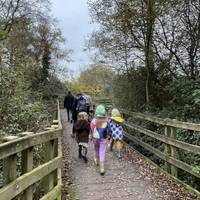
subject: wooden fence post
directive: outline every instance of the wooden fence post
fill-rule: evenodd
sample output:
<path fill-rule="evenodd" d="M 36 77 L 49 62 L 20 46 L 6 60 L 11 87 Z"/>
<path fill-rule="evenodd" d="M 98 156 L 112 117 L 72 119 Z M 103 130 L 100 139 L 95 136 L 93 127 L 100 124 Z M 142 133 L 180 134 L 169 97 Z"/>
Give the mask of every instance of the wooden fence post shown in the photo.
<path fill-rule="evenodd" d="M 11 182 L 16 179 L 17 175 L 17 154 L 13 154 L 15 155 L 12 155 L 8 157 L 3 160 L 3 167 L 4 181 L 4 185 L 5 185 Z M 3 138 L 3 142 L 8 142 L 14 140 L 18 138 L 17 136 L 8 136 Z"/>
<path fill-rule="evenodd" d="M 49 161 L 54 158 L 55 154 L 55 150 L 57 145 L 56 146 L 57 141 L 56 143 L 57 138 L 56 140 L 52 140 L 46 143 L 45 145 L 45 149 L 44 153 L 45 157 L 45 162 Z M 42 182 L 43 182 L 43 184 L 44 192 L 47 193 L 51 190 L 53 189 L 55 182 L 55 172 L 52 172 L 52 173 L 45 177 L 44 178 Z"/>
<path fill-rule="evenodd" d="M 171 156 L 176 159 L 178 158 L 178 151 L 176 147 L 172 146 L 171 147 Z M 171 174 L 175 177 L 177 177 L 178 173 L 178 171 L 177 167 L 176 167 L 172 165 L 171 166 Z M 171 127 L 170 128 L 170 137 L 174 139 L 176 139 L 176 132 L 175 128 Z"/>
<path fill-rule="evenodd" d="M 15 155 L 12 155 L 4 159 L 3 164 L 4 181 L 4 185 L 5 185 L 13 181 L 17 176 L 17 154 L 13 154 Z"/>
<path fill-rule="evenodd" d="M 62 140 L 61 135 L 58 139 L 58 156 L 61 157 L 62 157 Z M 62 184 L 61 176 L 62 178 L 61 172 L 61 168 L 58 168 L 58 172 L 57 176 L 58 184 L 62 185 L 60 184 Z"/>
<path fill-rule="evenodd" d="M 30 148 L 22 151 L 22 174 L 24 174 L 31 171 L 33 168 L 33 147 Z M 30 187 L 26 189 L 23 195 L 24 200 L 32 200 L 33 198 L 33 189 L 31 185 Z"/>
<path fill-rule="evenodd" d="M 164 151 L 166 155 L 170 156 L 171 154 L 171 149 L 169 144 L 165 144 L 165 148 Z M 167 126 L 165 126 L 164 129 L 164 133 L 166 137 L 170 137 L 170 128 Z M 168 171 L 166 172 L 171 173 L 171 167 L 169 166 L 171 166 L 166 160 L 165 163 L 165 171 Z"/>
<path fill-rule="evenodd" d="M 54 155 L 53 156 L 54 158 L 58 156 L 58 139 L 55 139 L 54 142 L 54 147 L 53 145 L 54 150 L 53 151 Z M 54 173 L 54 186 L 57 185 L 58 181 L 58 168 Z"/>
<path fill-rule="evenodd" d="M 31 147 L 22 151 L 22 174 L 24 174 L 31 171 L 33 168 L 33 147 Z M 23 199 L 26 200 L 32 200 L 33 198 L 33 187 L 31 186 L 25 190 L 23 195 Z M 25 133 L 21 133 L 20 136 L 25 137 L 23 136 L 28 136 L 33 134 L 33 132 L 23 132 Z"/>

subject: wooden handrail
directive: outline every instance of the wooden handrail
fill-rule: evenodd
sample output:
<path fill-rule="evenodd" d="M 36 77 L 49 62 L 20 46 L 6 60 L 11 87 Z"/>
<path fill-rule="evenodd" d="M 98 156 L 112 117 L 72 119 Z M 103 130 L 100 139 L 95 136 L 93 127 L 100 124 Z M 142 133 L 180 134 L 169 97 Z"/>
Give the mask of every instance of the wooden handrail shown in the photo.
<path fill-rule="evenodd" d="M 41 199 L 55 199 L 61 196 L 61 166 L 62 156 L 61 141 L 62 127 L 60 115 L 60 109 L 58 101 L 57 108 L 57 119 L 53 121 L 53 125 L 47 129 L 49 130 L 38 133 L 33 133 L 27 132 L 19 135 L 23 136 L 18 138 L 14 137 L 7 137 L 7 142 L 0 144 L 0 159 L 3 159 L 3 171 L 5 180 L 3 186 L 0 190 L 0 200 L 10 200 L 16 197 L 23 192 L 23 198 L 27 200 L 33 200 L 34 196 L 33 191 L 33 186 L 36 182 L 41 181 L 41 184 L 44 190 L 44 195 Z M 34 169 L 33 163 L 34 157 L 33 150 L 36 146 L 42 144 L 43 150 L 44 163 Z M 20 164 L 22 169 L 20 177 L 17 177 L 17 164 Z M 21 162 L 17 163 L 17 156 L 19 153 L 21 156 Z"/>
<path fill-rule="evenodd" d="M 194 145 L 184 142 L 168 137 L 165 136 L 154 132 L 149 130 L 136 125 L 128 124 L 130 123 L 125 123 L 125 126 L 135 130 L 148 136 L 153 138 L 170 145 L 184 150 L 192 152 L 192 153 L 200 155 L 200 146 Z"/>
<path fill-rule="evenodd" d="M 179 149 L 190 152 L 194 153 L 196 155 L 200 155 L 200 146 L 191 144 L 178 140 L 177 137 L 176 129 L 192 130 L 197 135 L 200 131 L 200 124 L 186 122 L 182 122 L 175 119 L 163 118 L 152 116 L 148 114 L 139 113 L 125 110 L 126 109 L 120 109 L 120 112 L 125 116 L 131 117 L 132 121 L 124 124 L 127 129 L 126 131 L 125 138 L 129 141 L 133 142 L 136 145 L 142 146 L 142 147 L 155 155 L 161 159 L 165 162 L 164 169 L 168 173 L 177 180 L 182 181 L 178 177 L 179 168 L 180 169 L 189 173 L 196 177 L 200 178 L 200 171 L 196 170 L 196 168 L 184 162 L 179 159 L 178 150 Z M 146 128 L 141 126 L 137 125 L 134 119 L 138 119 L 141 121 L 146 121 L 157 124 L 162 127 L 163 133 L 157 133 Z M 141 138 L 139 134 L 143 134 L 147 137 L 152 138 L 163 143 L 164 145 L 164 151 L 159 150 L 155 148 L 146 142 L 142 140 L 142 136 Z M 110 106 L 112 103 L 112 99 L 100 99 L 96 101 L 99 103 L 103 103 Z M 191 188 L 191 187 L 184 183 L 187 187 L 185 188 L 190 188 L 190 192 L 191 191 L 200 197 L 200 191 Z"/>
<path fill-rule="evenodd" d="M 23 175 L 18 178 L 0 190 L 0 194 L 1 200 L 5 200 L 12 199 L 18 195 L 22 192 L 27 188 L 40 180 L 47 175 L 54 171 L 59 167 L 61 166 L 61 158 L 54 158 L 54 159 L 42 165 L 41 165 L 30 172 Z"/>
<path fill-rule="evenodd" d="M 193 167 L 171 156 L 169 156 L 159 150 L 144 142 L 140 139 L 139 139 L 136 137 L 129 134 L 124 135 L 132 141 L 135 142 L 141 146 L 143 146 L 143 147 L 151 152 L 160 158 L 173 165 L 193 175 L 199 178 L 200 178 L 200 174 L 195 172 L 193 169 Z"/>
<path fill-rule="evenodd" d="M 200 178 L 200 172 L 197 170 L 195 170 L 195 167 L 188 164 L 184 162 L 179 159 L 178 150 L 179 149 L 180 149 L 191 152 L 197 155 L 200 155 L 200 146 L 191 144 L 181 141 L 177 140 L 175 127 L 178 127 L 176 126 L 172 127 L 172 124 L 170 123 L 171 126 L 168 126 L 168 123 L 162 123 L 162 124 L 164 128 L 164 134 L 157 133 L 152 131 L 145 128 L 129 122 L 124 124 L 128 129 L 127 130 L 128 133 L 125 134 L 125 137 L 130 141 L 131 141 L 135 144 L 141 146 L 158 157 L 165 161 L 165 165 L 164 169 L 169 173 L 176 178 L 178 178 L 178 173 L 179 169 L 180 169 L 187 172 L 192 175 L 198 178 Z M 164 143 L 164 152 L 161 151 L 155 148 L 146 142 L 142 140 L 142 137 L 138 137 L 138 134 L 135 134 L 135 132 L 144 134 L 148 137 L 155 139 Z M 197 124 L 190 124 L 189 129 L 190 130 L 200 130 L 195 125 Z M 157 119 L 155 120 L 148 116 L 148 119 L 147 117 L 141 118 L 139 119 L 147 120 L 156 123 Z M 190 187 L 186 187 L 189 188 L 194 193 L 198 196 L 200 197 L 200 192 L 194 189 L 194 190 Z M 179 125 L 183 128 L 182 124 L 184 124 L 184 129 L 186 128 L 185 126 L 185 122 L 179 122 Z M 129 132 L 129 130 L 134 130 L 134 132 Z M 186 185 L 185 183 L 182 185 Z"/>
<path fill-rule="evenodd" d="M 58 128 L 58 129 L 46 131 L 29 136 L 22 137 L 15 140 L 0 144 L 0 159 L 2 159 L 9 156 L 22 151 L 22 150 L 35 146 L 39 144 L 45 143 L 45 142 L 53 140 L 59 137 L 62 129 Z"/>
<path fill-rule="evenodd" d="M 140 113 L 133 112 L 124 110 L 122 108 L 121 112 L 124 114 L 126 114 L 134 118 L 135 118 L 152 122 L 162 125 L 166 126 L 170 126 L 176 128 L 191 130 L 196 131 L 200 131 L 200 124 L 191 123 L 187 122 L 182 122 L 175 119 L 171 119 L 165 118 L 165 119 L 152 116 Z"/>

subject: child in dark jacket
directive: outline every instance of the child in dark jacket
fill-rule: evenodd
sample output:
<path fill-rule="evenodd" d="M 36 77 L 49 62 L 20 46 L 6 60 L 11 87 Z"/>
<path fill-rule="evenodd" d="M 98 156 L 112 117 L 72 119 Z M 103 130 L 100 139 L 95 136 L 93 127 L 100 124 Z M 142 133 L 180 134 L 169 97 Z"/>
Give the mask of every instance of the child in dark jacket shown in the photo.
<path fill-rule="evenodd" d="M 85 112 L 80 112 L 78 115 L 78 120 L 79 121 L 75 122 L 74 127 L 76 135 L 76 139 L 78 144 L 78 152 L 79 158 L 83 158 L 86 164 L 88 160 L 87 157 L 87 151 L 89 139 L 90 127 L 90 123 L 88 121 L 88 114 Z"/>

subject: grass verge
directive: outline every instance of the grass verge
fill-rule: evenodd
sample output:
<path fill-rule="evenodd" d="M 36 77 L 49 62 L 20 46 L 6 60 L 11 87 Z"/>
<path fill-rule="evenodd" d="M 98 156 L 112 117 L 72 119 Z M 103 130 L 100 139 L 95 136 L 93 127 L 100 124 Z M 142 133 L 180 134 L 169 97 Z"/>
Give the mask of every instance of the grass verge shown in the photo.
<path fill-rule="evenodd" d="M 67 188 L 68 198 L 70 200 L 76 200 L 76 195 L 75 188 L 74 184 L 70 184 Z"/>

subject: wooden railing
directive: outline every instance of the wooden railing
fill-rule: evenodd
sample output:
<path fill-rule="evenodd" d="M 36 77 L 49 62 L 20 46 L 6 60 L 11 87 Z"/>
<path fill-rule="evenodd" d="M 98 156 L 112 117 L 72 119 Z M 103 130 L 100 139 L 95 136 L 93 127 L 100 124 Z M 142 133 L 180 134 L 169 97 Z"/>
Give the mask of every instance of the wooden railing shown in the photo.
<path fill-rule="evenodd" d="M 113 104 L 112 99 L 108 98 L 103 98 L 99 99 L 95 99 L 94 102 L 94 109 L 97 105 L 101 104 L 105 105 L 106 109 L 106 110 L 110 110 L 112 108 Z"/>
<path fill-rule="evenodd" d="M 190 152 L 194 153 L 196 155 L 200 155 L 200 146 L 191 144 L 181 141 L 177 139 L 177 134 L 176 129 L 183 129 L 192 131 L 196 131 L 196 134 L 199 134 L 200 130 L 200 124 L 188 123 L 170 119 L 163 119 L 139 113 L 131 112 L 122 110 L 123 115 L 127 117 L 128 116 L 132 118 L 132 121 L 128 123 L 126 121 L 125 126 L 130 130 L 135 130 L 126 132 L 125 137 L 130 141 L 131 141 L 137 145 L 141 146 L 161 159 L 165 161 L 164 169 L 174 177 L 178 178 L 178 170 L 180 169 L 200 179 L 200 171 L 196 170 L 195 166 L 190 165 L 184 162 L 179 159 L 178 150 L 181 149 Z M 160 126 L 164 133 L 162 134 L 147 129 L 147 128 L 139 126 L 133 122 L 135 120 L 139 120 L 151 122 Z M 143 134 L 160 142 L 164 143 L 164 152 L 152 146 L 146 142 L 141 139 L 143 137 L 139 137 L 138 138 L 138 133 Z M 188 186 L 188 188 L 192 189 L 197 195 L 200 195 L 199 191 L 193 189 Z M 200 167 L 200 163 L 199 166 L 196 166 L 198 168 Z"/>
<path fill-rule="evenodd" d="M 177 181 L 182 184 L 188 189 L 195 194 L 200 197 L 200 185 L 197 190 L 186 184 L 180 180 L 178 174 L 180 169 L 194 176 L 195 177 L 200 178 L 200 162 L 198 166 L 192 166 L 187 163 L 180 160 L 179 155 L 179 150 L 183 150 L 188 152 L 192 152 L 195 155 L 200 155 L 200 146 L 191 144 L 181 141 L 177 139 L 177 129 L 183 129 L 189 132 L 194 132 L 194 134 L 200 134 L 200 124 L 191 123 L 178 121 L 174 119 L 164 119 L 140 113 L 132 112 L 126 110 L 120 109 L 121 113 L 123 114 L 125 118 L 129 117 L 133 119 L 130 121 L 125 123 L 126 130 L 125 135 L 126 141 L 131 142 L 145 149 L 164 161 L 164 170 L 173 178 Z M 147 140 L 143 140 L 142 134 L 146 136 L 146 138 L 150 138 L 155 140 L 164 144 L 164 150 L 162 151 L 157 148 L 153 147 Z M 153 131 L 141 126 L 136 123 L 138 120 L 144 124 L 145 121 L 149 123 L 156 124 L 159 128 L 159 132 Z M 108 99 L 97 99 L 95 104 L 104 104 L 107 108 L 112 109 L 114 106 L 111 99 L 107 98 Z M 163 169 L 151 160 L 147 158 L 147 160 L 153 163 L 158 169 L 162 170 Z M 130 147 L 133 148 L 132 144 Z"/>
<path fill-rule="evenodd" d="M 0 199 L 3 200 L 19 199 L 28 200 L 38 199 L 43 200 L 50 200 L 61 199 L 61 158 L 62 160 L 61 141 L 62 127 L 60 119 L 60 113 L 59 102 L 58 105 L 57 112 L 58 118 L 53 121 L 53 125 L 42 132 L 38 133 L 27 132 L 19 134 L 19 136 L 9 136 L 4 139 L 4 143 L 0 144 L 0 158 L 3 162 L 3 175 L 4 179 L 2 188 L 0 190 Z M 36 147 L 37 149 L 39 144 L 42 149 L 42 163 L 38 166 L 34 166 Z M 34 191 L 36 187 L 36 184 L 42 191 L 39 198 L 34 198 Z"/>

